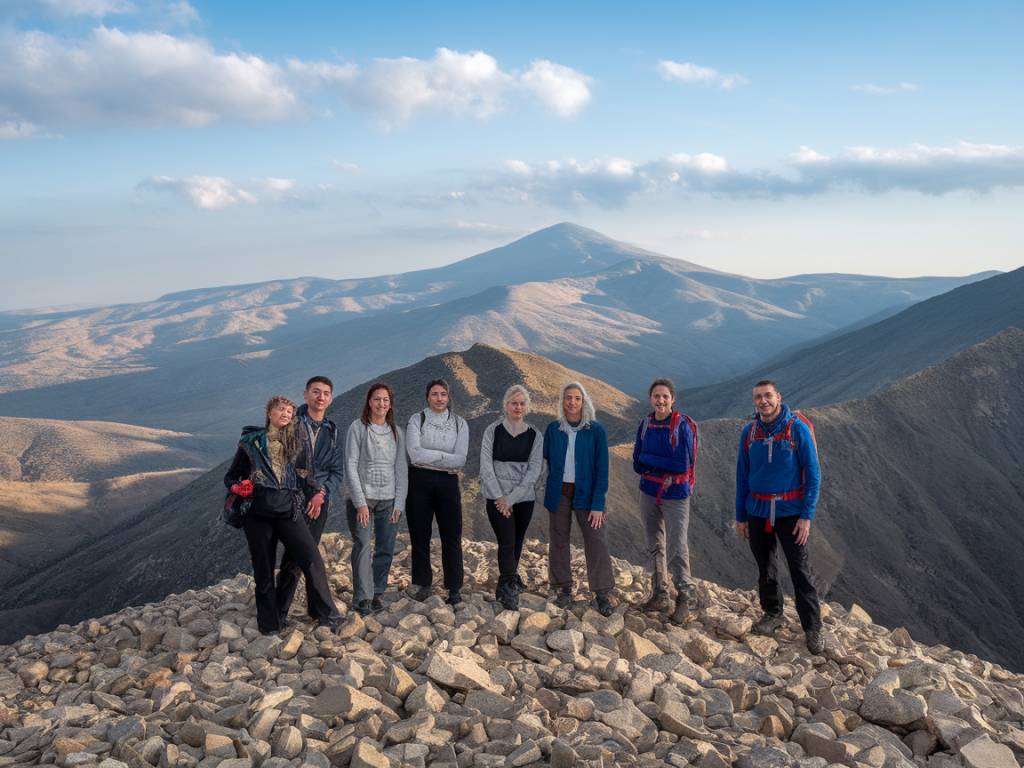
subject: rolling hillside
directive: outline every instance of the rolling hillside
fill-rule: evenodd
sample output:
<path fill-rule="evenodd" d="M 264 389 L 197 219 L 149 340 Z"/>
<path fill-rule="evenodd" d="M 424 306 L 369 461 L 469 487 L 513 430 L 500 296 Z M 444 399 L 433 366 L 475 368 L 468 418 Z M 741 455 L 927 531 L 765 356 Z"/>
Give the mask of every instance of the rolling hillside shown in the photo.
<path fill-rule="evenodd" d="M 16 583 L 93 538 L 101 536 L 156 500 L 183 486 L 205 472 L 215 459 L 204 450 L 204 441 L 187 434 L 107 422 L 65 422 L 47 419 L 0 418 L 0 432 L 5 436 L 0 451 L 0 585 Z"/>

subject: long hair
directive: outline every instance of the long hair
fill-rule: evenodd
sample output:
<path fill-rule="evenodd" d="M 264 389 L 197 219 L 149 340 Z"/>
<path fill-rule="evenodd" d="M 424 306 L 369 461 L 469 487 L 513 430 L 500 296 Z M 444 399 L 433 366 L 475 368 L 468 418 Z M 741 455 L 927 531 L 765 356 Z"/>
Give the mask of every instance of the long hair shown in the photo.
<path fill-rule="evenodd" d="M 395 397 L 392 387 L 386 382 L 379 381 L 372 384 L 367 391 L 363 408 L 360 419 L 363 424 L 368 426 L 371 422 L 371 417 L 372 413 L 370 403 L 371 398 L 375 392 L 382 389 L 387 392 L 389 399 L 389 408 L 385 417 L 385 421 L 393 433 L 393 437 L 397 440 L 397 432 L 394 415 L 394 409 Z"/>
<path fill-rule="evenodd" d="M 595 407 L 592 400 L 583 385 L 577 381 L 570 381 L 562 387 L 559 397 L 557 413 L 561 431 L 568 433 L 572 428 L 564 415 L 564 398 L 565 392 L 569 389 L 576 389 L 581 393 L 583 400 L 583 405 L 581 415 L 581 423 L 575 428 L 580 429 L 587 427 L 596 417 Z"/>
<path fill-rule="evenodd" d="M 294 414 L 296 407 L 293 401 L 283 395 L 277 395 L 270 398 L 265 407 L 266 417 L 265 428 L 270 429 L 270 411 L 280 405 L 289 405 L 293 411 L 293 417 L 289 424 L 280 430 L 280 438 L 284 451 L 285 462 L 291 463 L 297 458 L 302 449 L 301 439 Z"/>

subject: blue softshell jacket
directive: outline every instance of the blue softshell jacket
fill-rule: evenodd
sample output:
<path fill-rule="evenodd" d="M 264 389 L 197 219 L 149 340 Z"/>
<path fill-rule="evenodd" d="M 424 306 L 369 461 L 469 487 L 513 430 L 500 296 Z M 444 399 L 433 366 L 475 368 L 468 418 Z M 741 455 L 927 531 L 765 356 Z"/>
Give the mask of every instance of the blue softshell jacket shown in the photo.
<path fill-rule="evenodd" d="M 638 427 L 633 452 L 633 470 L 640 475 L 640 490 L 649 496 L 658 496 L 661 483 L 643 476 L 649 474 L 663 477 L 668 474 L 677 475 L 688 475 L 694 460 L 693 451 L 694 435 L 686 418 L 681 420 L 677 428 L 677 443 L 672 447 L 671 430 L 672 416 L 663 421 L 655 420 L 652 414 L 642 419 Z M 661 498 L 667 500 L 688 498 L 692 492 L 691 483 L 687 482 L 674 483 L 661 494 Z M 644 427 L 650 419 L 649 425 L 645 432 Z"/>
<path fill-rule="evenodd" d="M 572 508 L 577 509 L 604 512 L 605 499 L 608 488 L 609 464 L 607 434 L 605 429 L 599 422 L 591 421 L 588 426 L 578 431 L 575 444 L 575 484 Z M 543 446 L 543 456 L 548 466 L 548 475 L 545 488 L 544 505 L 549 512 L 557 511 L 560 498 L 569 436 L 560 429 L 559 421 L 553 421 L 545 430 Z"/>
<path fill-rule="evenodd" d="M 747 424 L 741 432 L 737 460 L 735 517 L 737 522 L 747 522 L 749 517 L 770 518 L 771 501 L 756 499 L 751 494 L 779 494 L 803 488 L 802 498 L 775 501 L 775 518 L 798 516 L 809 520 L 814 518 L 820 489 L 821 474 L 817 452 L 812 434 L 808 426 L 795 417 L 787 405 L 783 404 L 779 417 L 771 424 L 761 423 L 761 429 L 769 436 L 778 435 L 789 422 L 792 442 L 777 440 L 772 443 L 770 462 L 768 443 L 757 439 L 746 448 L 747 438 L 759 417 Z"/>

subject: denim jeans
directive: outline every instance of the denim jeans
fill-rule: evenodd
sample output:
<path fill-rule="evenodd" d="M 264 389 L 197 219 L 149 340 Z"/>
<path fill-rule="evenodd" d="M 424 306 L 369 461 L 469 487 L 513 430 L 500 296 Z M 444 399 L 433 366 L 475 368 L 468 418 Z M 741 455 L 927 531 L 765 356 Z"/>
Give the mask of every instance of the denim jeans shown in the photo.
<path fill-rule="evenodd" d="M 395 499 L 379 500 L 367 499 L 370 516 L 369 524 L 360 526 L 356 516 L 356 509 L 349 499 L 346 504 L 347 517 L 353 543 L 352 550 L 353 596 L 355 604 L 386 592 L 390 569 L 392 564 L 396 534 L 398 526 L 390 521 Z M 375 536 L 375 543 L 371 554 L 370 543 L 371 535 Z"/>

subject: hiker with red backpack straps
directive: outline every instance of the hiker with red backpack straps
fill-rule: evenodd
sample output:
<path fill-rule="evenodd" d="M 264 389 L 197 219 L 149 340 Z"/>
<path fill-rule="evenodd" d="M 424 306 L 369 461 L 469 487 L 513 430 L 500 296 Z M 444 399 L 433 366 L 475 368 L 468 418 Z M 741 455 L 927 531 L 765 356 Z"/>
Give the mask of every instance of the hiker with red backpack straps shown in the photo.
<path fill-rule="evenodd" d="M 753 628 L 754 633 L 770 635 L 785 623 L 783 616 L 784 597 L 777 576 L 777 544 L 781 544 L 794 586 L 796 607 L 809 651 L 817 655 L 824 651 L 819 600 L 809 563 L 808 540 L 820 489 L 820 470 L 813 427 L 805 416 L 785 405 L 775 383 L 765 379 L 753 387 L 754 419 L 742 429 L 739 443 L 736 480 L 736 529 L 739 536 L 748 540 L 759 569 L 759 599 L 763 615 Z"/>
<path fill-rule="evenodd" d="M 676 388 L 671 380 L 662 378 L 654 381 L 648 389 L 652 412 L 640 422 L 633 451 L 633 469 L 640 476 L 639 505 L 652 579 L 651 594 L 641 610 L 666 613 L 670 610 L 669 574 L 677 593 L 672 620 L 678 623 L 685 623 L 691 616 L 694 586 L 690 571 L 688 540 L 690 501 L 695 479 L 694 470 L 697 448 L 697 425 L 691 418 L 674 409 Z"/>

